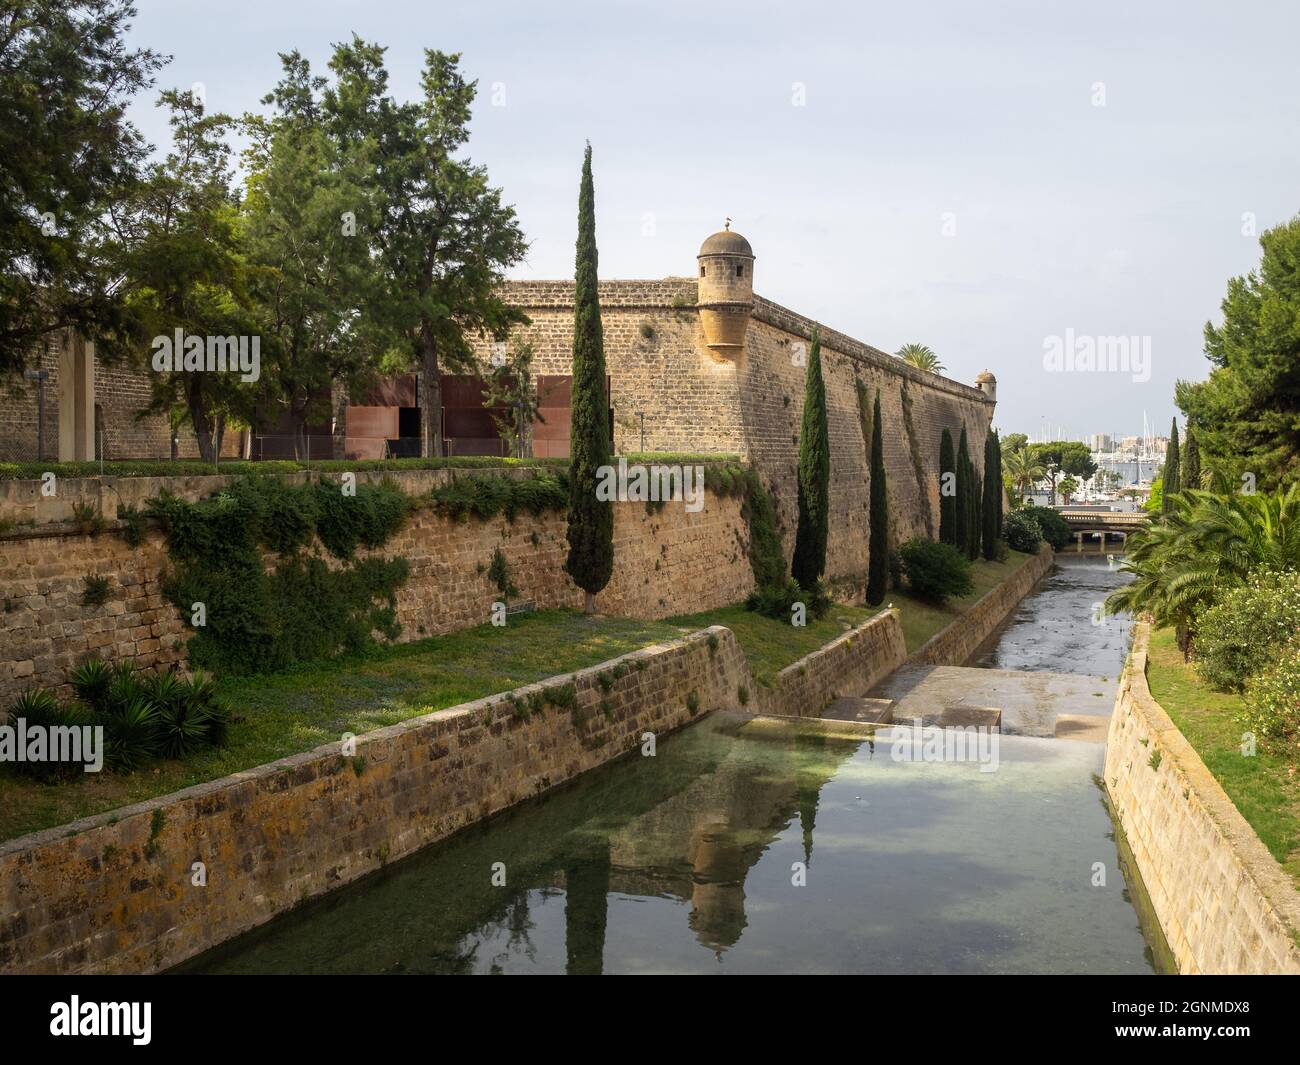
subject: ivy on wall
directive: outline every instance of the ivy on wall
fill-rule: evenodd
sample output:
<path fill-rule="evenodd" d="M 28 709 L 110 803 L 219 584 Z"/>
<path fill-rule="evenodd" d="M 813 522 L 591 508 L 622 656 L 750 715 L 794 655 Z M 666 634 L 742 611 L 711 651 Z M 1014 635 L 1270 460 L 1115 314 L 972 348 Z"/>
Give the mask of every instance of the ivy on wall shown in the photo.
<path fill-rule="evenodd" d="M 906 435 L 919 497 L 928 534 L 933 539 L 937 534 L 930 494 L 928 489 L 924 463 L 918 436 L 913 419 L 912 402 L 905 380 L 901 385 L 901 401 Z"/>
<path fill-rule="evenodd" d="M 174 568 L 163 581 L 163 592 L 194 630 L 187 650 L 192 663 L 224 673 L 241 674 L 279 670 L 298 662 L 368 647 L 376 630 L 391 640 L 401 632 L 395 616 L 395 592 L 410 576 L 406 559 L 354 558 L 356 547 L 379 548 L 403 526 L 412 503 L 394 482 L 357 485 L 354 494 L 345 494 L 340 483 L 325 482 L 291 486 L 273 478 L 249 477 L 195 504 L 165 493 L 149 503 L 148 512 L 163 525 Z M 338 562 L 334 565 L 308 550 L 316 538 Z M 280 557 L 273 572 L 264 564 L 264 549 Z"/>

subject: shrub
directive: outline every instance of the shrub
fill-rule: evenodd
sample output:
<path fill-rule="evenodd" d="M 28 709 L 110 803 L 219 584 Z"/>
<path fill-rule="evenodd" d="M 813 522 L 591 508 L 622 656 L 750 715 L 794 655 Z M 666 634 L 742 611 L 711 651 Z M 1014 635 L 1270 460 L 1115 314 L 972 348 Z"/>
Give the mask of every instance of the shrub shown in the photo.
<path fill-rule="evenodd" d="M 1033 505 L 1023 507 L 1018 513 L 1031 517 L 1037 522 L 1043 539 L 1055 550 L 1061 550 L 1071 541 L 1071 534 L 1069 525 L 1056 509 L 1048 507 Z"/>
<path fill-rule="evenodd" d="M 1276 659 L 1248 682 L 1245 690 L 1244 707 L 1240 720 L 1245 727 L 1266 740 L 1292 740 L 1300 731 L 1300 641 L 1292 641 Z"/>
<path fill-rule="evenodd" d="M 98 535 L 105 527 L 106 523 L 94 504 L 78 502 L 72 505 L 73 515 L 72 522 L 78 532 L 84 535 Z"/>
<path fill-rule="evenodd" d="M 1027 514 L 1025 509 L 1008 514 L 1004 524 L 1004 538 L 1010 548 L 1026 553 L 1036 553 L 1042 541 L 1042 530 L 1036 519 Z"/>
<path fill-rule="evenodd" d="M 973 589 L 970 561 L 964 553 L 951 545 L 916 537 L 902 545 L 900 553 L 909 588 L 919 598 L 941 606 L 948 598 L 968 595 Z"/>
<path fill-rule="evenodd" d="M 519 596 L 519 590 L 513 581 L 512 574 L 508 561 L 499 546 L 494 549 L 491 563 L 487 570 L 487 576 L 493 582 L 500 592 L 507 600 Z"/>
<path fill-rule="evenodd" d="M 128 504 L 119 509 L 119 518 L 121 522 L 121 535 L 128 546 L 137 547 L 144 542 L 147 530 L 147 524 L 146 515 L 138 509 Z"/>
<path fill-rule="evenodd" d="M 110 584 L 106 577 L 95 575 L 86 575 L 83 580 L 82 604 L 87 607 L 95 607 L 103 605 L 109 599 Z"/>
<path fill-rule="evenodd" d="M 1262 571 L 1251 575 L 1245 584 L 1229 588 L 1214 604 L 1197 618 L 1195 648 L 1198 671 L 1207 682 L 1222 690 L 1240 691 L 1252 675 L 1269 665 L 1280 647 L 1300 632 L 1300 571 Z"/>
<path fill-rule="evenodd" d="M 21 718 L 28 727 L 38 726 L 45 729 L 89 724 L 85 714 L 75 707 L 64 706 L 49 690 L 37 688 L 20 694 L 9 706 L 8 722 L 12 724 Z M 81 762 L 15 760 L 4 763 L 14 774 L 44 781 L 52 781 L 69 777 L 84 770 Z"/>
<path fill-rule="evenodd" d="M 802 603 L 808 616 L 819 619 L 825 616 L 833 603 L 824 581 L 818 581 L 813 589 L 804 589 L 792 578 L 787 578 L 784 582 L 771 584 L 759 588 L 748 597 L 745 604 L 747 609 L 775 619 L 787 622 L 791 621 L 795 604 Z"/>

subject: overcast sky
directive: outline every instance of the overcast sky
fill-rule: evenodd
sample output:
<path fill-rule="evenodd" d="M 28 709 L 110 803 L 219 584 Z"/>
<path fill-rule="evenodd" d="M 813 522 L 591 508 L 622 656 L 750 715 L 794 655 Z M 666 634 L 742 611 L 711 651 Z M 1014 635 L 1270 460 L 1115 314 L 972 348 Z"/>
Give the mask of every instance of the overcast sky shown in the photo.
<path fill-rule="evenodd" d="M 394 94 L 414 96 L 425 47 L 462 52 L 464 70 L 481 84 L 468 151 L 516 206 L 532 248 L 517 277 L 572 277 L 578 176 L 584 139 L 593 143 L 602 278 L 693 276 L 698 244 L 728 216 L 754 246 L 756 292 L 888 351 L 912 340 L 931 345 L 959 381 L 989 367 L 1000 381 L 997 423 L 1004 431 L 1138 433 L 1144 411 L 1167 432 L 1175 378 L 1206 375 L 1201 336 L 1206 318 L 1217 318 L 1227 279 L 1259 262 L 1248 213 L 1259 232 L 1300 212 L 1300 5 L 1287 2 L 855 3 L 566 3 L 403 0 L 139 0 L 133 40 L 174 56 L 159 86 L 205 85 L 209 108 L 237 114 L 254 107 L 279 76 L 278 52 L 299 48 L 323 74 L 331 44 L 356 33 L 387 46 Z M 1151 375 L 1046 371 L 1045 344 L 1070 330 L 1075 337 L 1150 337 Z M 150 104 L 136 107 L 133 118 L 155 144 L 164 143 L 166 124 Z"/>

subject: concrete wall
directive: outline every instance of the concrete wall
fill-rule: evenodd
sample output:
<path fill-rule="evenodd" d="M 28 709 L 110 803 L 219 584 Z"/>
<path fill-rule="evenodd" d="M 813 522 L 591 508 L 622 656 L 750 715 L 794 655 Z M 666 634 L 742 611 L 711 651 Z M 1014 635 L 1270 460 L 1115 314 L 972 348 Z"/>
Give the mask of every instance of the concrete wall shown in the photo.
<path fill-rule="evenodd" d="M 1054 566 L 1054 554 L 1050 547 L 1043 544 L 1038 555 L 1028 561 L 1010 578 L 989 591 L 961 616 L 932 637 L 908 658 L 908 664 L 964 665 L 980 646 L 1015 609 L 1019 603 Z"/>
<path fill-rule="evenodd" d="M 110 530 L 93 537 L 35 525 L 0 537 L 0 713 L 15 694 L 34 685 L 60 688 L 70 671 L 89 656 L 134 660 L 143 667 L 164 666 L 183 658 L 190 629 L 160 590 L 168 560 L 161 534 L 154 532 L 136 549 Z M 376 555 L 407 558 L 412 575 L 396 596 L 402 642 L 487 623 L 501 593 L 486 574 L 496 547 L 502 550 L 522 599 L 542 608 L 583 606 L 583 594 L 563 570 L 567 555 L 566 516 L 559 512 L 459 523 L 424 507 Z M 611 581 L 598 598 L 598 609 L 611 614 L 655 619 L 734 604 L 754 590 L 748 555 L 748 530 L 738 500 L 709 494 L 696 514 L 671 501 L 655 512 L 638 502 L 615 503 L 615 569 Z M 226 482 L 224 477 L 174 479 L 119 479 L 106 495 L 140 504 L 163 488 L 202 499 Z M 401 471 L 393 477 L 411 496 L 427 499 L 430 490 L 456 474 L 445 471 Z M 99 607 L 85 607 L 81 600 L 87 574 L 109 577 L 109 600 Z M 63 507 L 81 485 L 98 488 L 97 481 L 67 479 L 57 497 Z M 378 480 L 383 474 L 362 473 L 357 480 Z"/>
<path fill-rule="evenodd" d="M 339 743 L 68 826 L 0 843 L 0 973 L 155 973 L 268 920 L 302 902 L 359 878 L 471 824 L 639 747 L 643 733 L 665 734 L 714 709 L 736 706 L 736 690 L 749 674 L 731 630 L 715 628 L 512 693 L 520 697 L 569 680 L 577 687 L 577 711 L 555 706 L 519 717 L 504 696 L 491 697 L 358 736 L 355 758 L 343 756 Z M 606 694 L 597 675 L 621 663 L 627 667 Z M 193 884 L 194 862 L 206 865 L 206 887 Z"/>
<path fill-rule="evenodd" d="M 1189 743 L 1151 695 L 1146 678 L 1149 624 L 1138 624 L 1133 647 L 1120 683 L 1107 742 L 1104 775 L 1114 812 L 1122 827 L 1168 944 L 1182 974 L 1300 974 L 1300 893 L 1230 800 Z"/>

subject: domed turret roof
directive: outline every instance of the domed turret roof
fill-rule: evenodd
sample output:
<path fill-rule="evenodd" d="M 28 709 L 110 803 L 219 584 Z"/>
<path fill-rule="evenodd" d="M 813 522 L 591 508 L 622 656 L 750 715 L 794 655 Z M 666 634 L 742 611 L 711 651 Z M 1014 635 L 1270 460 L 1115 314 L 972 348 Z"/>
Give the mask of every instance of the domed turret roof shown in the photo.
<path fill-rule="evenodd" d="M 979 373 L 976 378 L 976 382 L 991 382 L 996 383 L 996 378 L 987 368 Z"/>
<path fill-rule="evenodd" d="M 738 233 L 729 229 L 724 229 L 713 234 L 706 239 L 700 249 L 699 256 L 714 255 L 735 255 L 754 258 L 751 246 L 747 240 Z"/>

